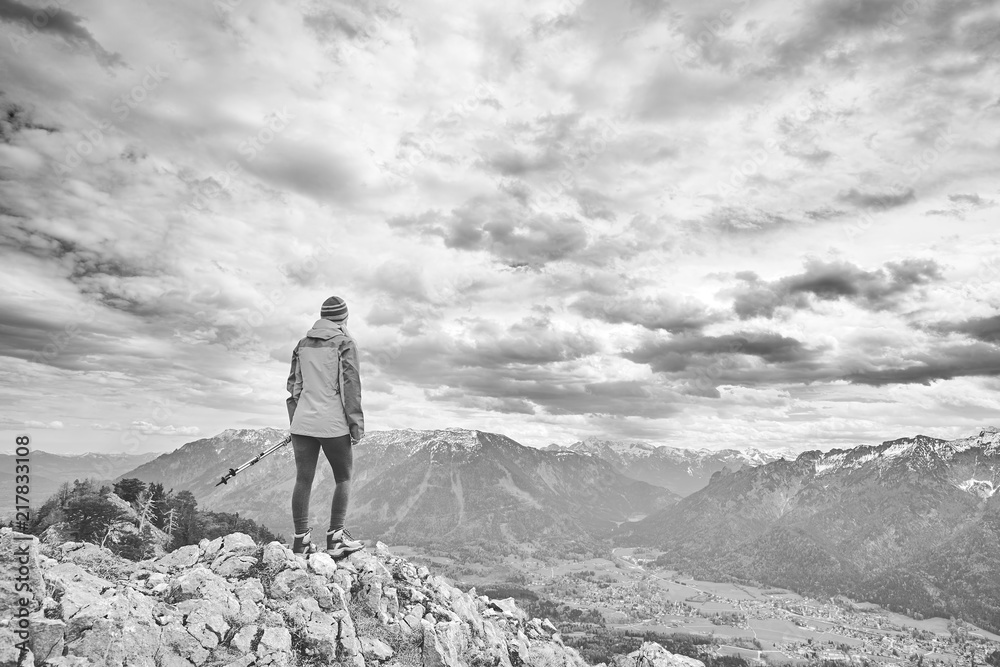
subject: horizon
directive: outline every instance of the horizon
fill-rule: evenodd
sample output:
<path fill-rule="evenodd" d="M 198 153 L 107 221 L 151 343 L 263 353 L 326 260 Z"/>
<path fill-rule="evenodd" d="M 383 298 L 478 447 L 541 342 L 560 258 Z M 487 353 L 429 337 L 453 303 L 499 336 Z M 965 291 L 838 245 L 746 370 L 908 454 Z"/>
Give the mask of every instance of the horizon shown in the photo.
<path fill-rule="evenodd" d="M 598 437 L 730 447 L 830 449 L 909 432 L 955 440 L 983 423 L 1000 423 L 1000 243 L 995 220 L 1000 194 L 1000 108 L 996 47 L 978 27 L 1000 20 L 1000 7 L 933 0 L 903 11 L 891 2 L 823 0 L 791 9 L 779 0 L 640 1 L 568 0 L 472 3 L 279 4 L 256 1 L 169 4 L 85 1 L 40 11 L 28 0 L 0 0 L 0 21 L 11 47 L 0 54 L 0 199 L 0 369 L 5 439 L 26 431 L 40 449 L 161 451 L 209 432 L 284 422 L 290 354 L 331 294 L 345 298 L 360 353 L 367 427 L 374 430 L 446 423 L 507 434 L 530 446 Z"/>
<path fill-rule="evenodd" d="M 936 438 L 948 442 L 975 436 L 982 432 L 992 430 L 996 431 L 1000 428 L 990 425 L 984 425 L 959 438 L 942 438 L 924 433 L 916 433 L 889 438 L 874 442 L 859 443 L 843 447 L 833 446 L 829 447 L 805 446 L 794 448 L 784 446 L 767 448 L 754 446 L 710 448 L 644 440 L 619 439 L 607 438 L 594 435 L 578 439 L 566 444 L 552 443 L 537 445 L 527 444 L 512 436 L 505 433 L 458 426 L 420 429 L 408 428 L 384 429 L 377 431 L 371 431 L 367 435 L 399 431 L 427 432 L 444 431 L 474 431 L 503 436 L 521 445 L 537 449 L 544 449 L 551 445 L 566 448 L 578 443 L 593 439 L 606 442 L 647 444 L 659 448 L 665 447 L 681 450 L 716 452 L 728 450 L 743 451 L 751 450 L 776 454 L 791 453 L 797 457 L 807 451 L 819 451 L 826 453 L 835 450 L 848 450 L 861 447 L 873 447 L 898 439 L 924 437 Z M 46 449 L 35 449 L 34 452 L 74 458 L 90 455 L 117 455 L 140 456 L 152 454 L 159 456 L 176 452 L 186 445 L 203 440 L 210 440 L 223 435 L 228 431 L 262 431 L 268 429 L 287 433 L 287 428 L 262 426 L 258 427 L 225 429 L 211 436 L 204 436 L 187 441 L 169 449 L 140 452 L 124 451 L 107 451 L 93 450 L 80 453 L 68 453 L 51 451 Z M 363 441 L 357 446 L 363 446 Z"/>

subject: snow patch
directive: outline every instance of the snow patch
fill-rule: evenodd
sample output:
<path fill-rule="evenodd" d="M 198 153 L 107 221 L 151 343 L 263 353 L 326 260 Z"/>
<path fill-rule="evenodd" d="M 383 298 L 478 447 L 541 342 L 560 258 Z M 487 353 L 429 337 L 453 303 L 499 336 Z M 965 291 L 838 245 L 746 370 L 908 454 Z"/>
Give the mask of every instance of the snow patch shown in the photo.
<path fill-rule="evenodd" d="M 1000 487 L 995 486 L 992 480 L 979 480 L 972 478 L 959 483 L 956 486 L 960 489 L 984 499 L 991 497 L 1000 489 Z"/>

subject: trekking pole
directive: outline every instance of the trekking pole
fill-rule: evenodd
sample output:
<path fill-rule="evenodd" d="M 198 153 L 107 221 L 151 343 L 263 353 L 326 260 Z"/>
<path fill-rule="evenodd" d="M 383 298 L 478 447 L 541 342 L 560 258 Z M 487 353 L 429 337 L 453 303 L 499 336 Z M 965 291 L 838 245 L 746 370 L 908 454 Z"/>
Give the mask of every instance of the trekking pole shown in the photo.
<path fill-rule="evenodd" d="M 216 486 L 227 484 L 229 480 L 244 470 L 254 465 L 264 458 L 290 443 L 291 439 L 291 435 L 287 435 L 283 440 L 260 453 L 252 459 L 243 464 L 237 468 L 230 468 L 228 473 L 222 477 Z"/>

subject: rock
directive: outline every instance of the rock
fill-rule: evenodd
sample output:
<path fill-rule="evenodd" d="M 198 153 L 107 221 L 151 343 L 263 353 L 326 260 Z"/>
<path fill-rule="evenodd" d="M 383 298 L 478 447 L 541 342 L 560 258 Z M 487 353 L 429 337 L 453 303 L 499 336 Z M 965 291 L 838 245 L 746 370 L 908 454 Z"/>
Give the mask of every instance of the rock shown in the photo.
<path fill-rule="evenodd" d="M 278 542 L 272 542 L 264 546 L 262 554 L 261 561 L 264 567 L 274 571 L 279 571 L 289 568 L 296 569 L 300 569 L 304 566 L 296 557 L 289 548 Z"/>
<path fill-rule="evenodd" d="M 161 572 L 169 572 L 191 568 L 197 563 L 201 552 L 199 548 L 195 545 L 187 545 L 179 548 L 178 549 L 152 561 L 152 565 Z"/>
<path fill-rule="evenodd" d="M 168 598 L 169 602 L 177 603 L 187 600 L 205 600 L 220 608 L 220 613 L 227 616 L 234 616 L 240 612 L 240 603 L 233 594 L 229 582 L 201 565 L 181 575 L 170 581 L 171 588 Z"/>
<path fill-rule="evenodd" d="M 250 667 L 255 664 L 256 660 L 254 654 L 245 655 L 240 658 L 231 662 L 225 663 L 224 667 Z"/>
<path fill-rule="evenodd" d="M 263 585 L 259 579 L 255 578 L 250 578 L 241 581 L 234 589 L 234 593 L 239 601 L 243 601 L 262 602 L 265 598 L 265 593 Z"/>
<path fill-rule="evenodd" d="M 459 621 L 441 622 L 434 625 L 424 620 L 422 624 L 423 630 L 423 643 L 422 654 L 424 667 L 464 667 L 462 659 L 469 647 L 468 628 Z"/>
<path fill-rule="evenodd" d="M 454 611 L 458 618 L 471 626 L 473 632 L 478 635 L 483 634 L 483 620 L 478 611 L 473 597 L 466 593 L 462 593 L 452 599 L 452 604 Z"/>
<path fill-rule="evenodd" d="M 403 617 L 403 621 L 408 628 L 409 628 L 411 632 L 415 632 L 422 629 L 421 628 L 422 615 L 418 616 L 408 614 Z"/>
<path fill-rule="evenodd" d="M 498 600 L 491 600 L 488 607 L 501 613 L 506 617 L 519 622 L 523 622 L 527 620 L 527 614 L 517 606 L 513 598 L 506 598 Z"/>
<path fill-rule="evenodd" d="M 246 625 L 238 630 L 230 642 L 230 646 L 243 654 L 252 652 L 252 645 L 256 640 L 260 629 L 255 625 Z"/>
<path fill-rule="evenodd" d="M 125 664 L 150 664 L 161 649 L 163 630 L 154 618 L 154 611 L 159 604 L 145 594 L 128 587 L 123 587 L 115 594 L 105 595 L 94 599 L 67 619 L 66 596 L 63 596 L 66 645 L 73 655 L 85 657 L 98 664 L 119 667 Z M 63 564 L 59 567 L 65 567 L 73 564 Z"/>
<path fill-rule="evenodd" d="M 331 662 L 336 659 L 338 647 L 339 623 L 337 618 L 322 611 L 316 600 L 306 597 L 297 597 L 283 611 L 284 618 L 298 636 L 306 649 L 326 662 Z"/>
<path fill-rule="evenodd" d="M 379 602 L 379 613 L 392 621 L 397 620 L 399 615 L 399 605 L 397 588 L 391 587 L 384 587 L 382 597 Z"/>
<path fill-rule="evenodd" d="M 383 662 L 392 658 L 394 654 L 392 648 L 383 642 L 377 639 L 363 636 L 360 640 L 362 654 L 367 661 L 373 660 Z"/>
<path fill-rule="evenodd" d="M 246 574 L 257 564 L 257 545 L 249 536 L 242 533 L 233 533 L 222 538 L 217 549 L 213 550 L 215 546 L 214 540 L 206 546 L 204 554 L 207 560 L 209 552 L 215 554 L 211 562 L 210 569 L 223 577 L 236 577 Z"/>
<path fill-rule="evenodd" d="M 288 630 L 284 628 L 267 627 L 262 633 L 258 648 L 258 653 L 261 654 L 269 652 L 287 652 L 291 650 L 292 638 Z"/>
<path fill-rule="evenodd" d="M 45 663 L 46 667 L 96 667 L 95 663 L 86 658 L 72 655 L 66 655 L 64 656 L 59 656 L 50 659 Z"/>
<path fill-rule="evenodd" d="M 256 663 L 257 667 L 287 667 L 291 664 L 292 646 L 292 638 L 290 633 L 286 628 L 268 627 L 263 630 L 257 647 L 256 654 L 258 658 Z"/>
<path fill-rule="evenodd" d="M 211 650 L 221 644 L 229 629 L 229 624 L 225 621 L 223 616 L 214 605 L 210 606 L 199 605 L 187 615 L 184 624 L 187 630 L 204 648 Z"/>
<path fill-rule="evenodd" d="M 236 667 L 291 667 L 302 664 L 337 664 L 361 667 L 418 660 L 428 667 L 553 665 L 583 667 L 578 653 L 562 645 L 551 622 L 529 618 L 511 599 L 495 601 L 456 589 L 444 580 L 393 555 L 379 546 L 336 563 L 323 554 L 299 559 L 277 542 L 258 549 L 246 535 L 232 534 L 137 565 L 124 562 L 91 545 L 63 545 L 52 550 L 57 559 L 41 567 L 40 582 L 52 595 L 40 598 L 32 619 L 39 630 L 32 638 L 33 660 L 46 665 L 184 667 L 203 664 Z M 16 662 L 14 629 L 1 623 L 0 663 Z M 100 570 L 107 578 L 92 576 L 76 560 L 111 558 Z M 397 639 L 405 643 L 407 654 L 394 652 Z M 646 650 L 652 659 L 663 660 L 663 654 Z M 245 575 L 261 566 L 260 578 Z M 669 667 L 699 667 L 695 664 L 673 663 Z"/>
<path fill-rule="evenodd" d="M 318 575 L 311 574 L 303 570 L 283 570 L 274 578 L 269 591 L 271 598 L 281 601 L 294 599 L 305 596 L 316 600 L 322 608 L 329 610 L 334 609 L 334 601 L 324 578 Z"/>
<path fill-rule="evenodd" d="M 211 566 L 212 570 L 221 576 L 229 578 L 242 576 L 247 574 L 253 568 L 257 565 L 257 559 L 252 556 L 229 556 L 219 555 Z"/>
<path fill-rule="evenodd" d="M 145 580 L 145 584 L 147 588 L 154 588 L 162 583 L 166 583 L 167 579 L 166 575 L 162 573 L 157 572 L 155 573 L 151 573 Z"/>
<path fill-rule="evenodd" d="M 212 540 L 208 540 L 204 539 L 199 542 L 200 555 L 199 560 L 206 562 L 212 562 L 221 549 L 223 542 L 223 537 L 219 537 Z"/>
<path fill-rule="evenodd" d="M 54 592 L 61 596 L 60 601 L 63 619 L 67 620 L 86 607 L 98 603 L 102 594 L 113 588 L 113 583 L 90 574 L 78 565 L 74 563 L 61 563 L 46 572 L 45 577 Z"/>
<path fill-rule="evenodd" d="M 379 606 L 383 591 L 382 586 L 382 579 L 376 574 L 372 572 L 363 572 L 360 576 L 360 586 L 359 597 L 369 611 L 375 614 L 379 613 Z"/>
<path fill-rule="evenodd" d="M 29 616 L 31 634 L 30 639 L 30 649 L 38 662 L 44 662 L 52 658 L 62 655 L 66 625 L 62 620 L 46 618 L 39 611 Z"/>
<path fill-rule="evenodd" d="M 42 601 L 46 596 L 47 591 L 42 575 L 42 570 L 39 559 L 39 542 L 36 537 L 16 532 L 9 528 L 3 528 L 0 532 L 0 608 L 11 609 L 18 607 L 20 598 L 27 597 L 33 601 L 28 610 L 34 611 L 40 608 Z M 31 593 L 16 590 L 19 583 L 30 585 Z"/>
<path fill-rule="evenodd" d="M 495 624 L 488 620 L 483 620 L 483 631 L 481 639 L 484 649 L 483 649 L 486 659 L 482 661 L 485 664 L 499 665 L 501 667 L 511 667 L 510 656 L 507 642 L 503 633 Z"/>
<path fill-rule="evenodd" d="M 308 556 L 307 561 L 308 569 L 313 572 L 329 579 L 335 575 L 338 566 L 331 556 L 325 553 L 315 553 Z"/>
<path fill-rule="evenodd" d="M 527 664 L 534 665 L 559 665 L 569 667 L 587 667 L 587 663 L 583 660 L 575 650 L 567 649 L 559 645 L 546 642 L 537 641 L 532 642 L 528 650 L 528 657 Z M 655 667 L 640 662 L 637 667 Z"/>
<path fill-rule="evenodd" d="M 624 658 L 620 658 L 615 661 L 618 667 L 704 667 L 704 662 L 685 656 L 671 653 L 655 642 L 646 642 L 637 650 L 629 654 Z"/>

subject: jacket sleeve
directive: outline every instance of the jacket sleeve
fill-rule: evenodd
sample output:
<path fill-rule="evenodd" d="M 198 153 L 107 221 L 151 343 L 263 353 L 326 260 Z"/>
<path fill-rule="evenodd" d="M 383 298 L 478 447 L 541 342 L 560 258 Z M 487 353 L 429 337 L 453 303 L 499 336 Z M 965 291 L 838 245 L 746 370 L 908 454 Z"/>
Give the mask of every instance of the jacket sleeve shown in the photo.
<path fill-rule="evenodd" d="M 353 436 L 357 430 L 356 439 L 361 439 L 364 435 L 364 419 L 361 402 L 360 365 L 356 345 L 353 340 L 348 339 L 343 342 L 340 349 L 341 377 L 342 383 L 341 388 L 344 407 L 347 422 Z"/>
<path fill-rule="evenodd" d="M 287 382 L 287 389 L 291 395 L 286 401 L 286 406 L 288 410 L 289 420 L 291 423 L 297 404 L 297 402 L 302 390 L 302 378 L 298 355 L 298 346 L 297 344 L 292 354 L 291 367 Z"/>

